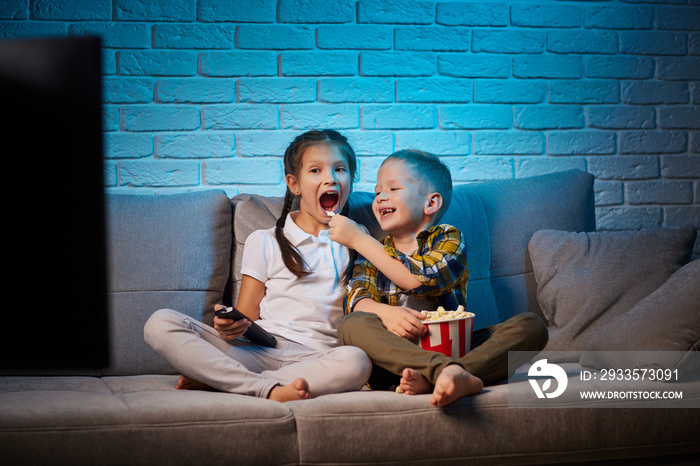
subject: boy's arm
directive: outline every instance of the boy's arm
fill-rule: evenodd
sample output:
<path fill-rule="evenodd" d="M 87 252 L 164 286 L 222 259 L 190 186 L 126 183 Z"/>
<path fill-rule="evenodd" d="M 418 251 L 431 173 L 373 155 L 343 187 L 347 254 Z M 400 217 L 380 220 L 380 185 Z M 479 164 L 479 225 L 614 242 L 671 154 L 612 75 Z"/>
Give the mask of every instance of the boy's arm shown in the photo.
<path fill-rule="evenodd" d="M 376 314 L 388 330 L 404 338 L 414 340 L 422 336 L 428 331 L 421 321 L 426 318 L 422 314 L 415 310 L 399 306 L 394 306 L 383 302 L 377 288 L 376 280 L 377 276 L 377 270 L 371 263 L 359 255 L 353 268 L 353 274 L 349 284 L 349 292 L 345 310 L 346 314 L 356 311 Z"/>
<path fill-rule="evenodd" d="M 382 243 L 378 241 L 351 219 L 345 216 L 336 215 L 331 219 L 329 238 L 356 251 L 364 257 L 390 280 L 403 290 L 410 290 L 422 284 L 400 260 L 389 255 Z"/>
<path fill-rule="evenodd" d="M 406 307 L 398 306 L 392 306 L 388 304 L 378 302 L 369 298 L 363 298 L 356 302 L 354 307 L 354 311 L 373 313 L 377 315 L 387 329 L 399 336 L 412 340 L 422 337 L 427 331 L 427 327 L 420 321 L 426 318 L 420 312 Z"/>
<path fill-rule="evenodd" d="M 365 257 L 369 261 L 390 280 L 403 290 L 410 290 L 416 288 L 422 284 L 400 260 L 391 256 L 386 250 L 383 244 L 368 234 L 365 234 L 355 239 L 353 248 Z"/>
<path fill-rule="evenodd" d="M 356 304 L 363 300 L 381 303 L 382 299 L 378 291 L 377 284 L 377 271 L 370 262 L 360 255 L 358 255 L 353 265 L 352 274 L 347 286 L 348 292 L 344 311 L 346 315 L 354 311 Z"/>
<path fill-rule="evenodd" d="M 469 276 L 466 255 L 466 247 L 460 231 L 455 227 L 447 225 L 439 225 L 432 228 L 420 238 L 421 244 L 421 250 L 420 254 L 404 255 L 397 253 L 397 258 L 401 259 L 402 263 L 422 285 L 408 291 L 420 296 L 439 296 L 462 283 L 466 283 Z"/>

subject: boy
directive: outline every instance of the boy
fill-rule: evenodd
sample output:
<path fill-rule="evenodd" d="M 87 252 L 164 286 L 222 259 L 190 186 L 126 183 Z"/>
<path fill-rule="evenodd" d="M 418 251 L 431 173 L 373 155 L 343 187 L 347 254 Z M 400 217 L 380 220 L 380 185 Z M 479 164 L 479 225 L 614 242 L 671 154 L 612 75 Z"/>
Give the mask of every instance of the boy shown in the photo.
<path fill-rule="evenodd" d="M 474 332 L 472 350 L 457 361 L 436 352 L 426 351 L 413 343 L 427 332 L 420 309 L 435 310 L 440 304 L 447 310 L 455 310 L 459 304 L 466 308 L 466 289 L 468 274 L 465 243 L 460 232 L 454 226 L 438 224 L 440 219 L 449 206 L 452 194 L 452 183 L 449 169 L 434 155 L 419 151 L 407 150 L 394 153 L 383 162 L 377 174 L 376 194 L 372 207 L 381 229 L 390 235 L 380 243 L 349 218 L 335 215 L 330 223 L 330 238 L 358 252 L 349 287 L 345 317 L 338 330 L 341 343 L 362 348 L 377 366 L 400 377 L 398 391 L 411 395 L 432 392 L 430 402 L 437 406 L 444 406 L 462 397 L 479 393 L 485 384 L 494 383 L 507 378 L 508 351 L 540 351 L 547 343 L 547 330 L 541 319 L 530 313 L 520 314 L 503 323 Z"/>

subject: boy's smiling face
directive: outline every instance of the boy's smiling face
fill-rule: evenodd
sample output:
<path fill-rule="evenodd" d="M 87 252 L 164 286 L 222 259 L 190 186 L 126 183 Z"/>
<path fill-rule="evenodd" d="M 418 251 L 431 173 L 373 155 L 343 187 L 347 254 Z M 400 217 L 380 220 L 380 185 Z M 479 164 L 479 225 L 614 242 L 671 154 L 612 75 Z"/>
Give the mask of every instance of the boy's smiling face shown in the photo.
<path fill-rule="evenodd" d="M 394 160 L 388 160 L 380 168 L 377 175 L 377 184 L 375 188 L 375 196 L 372 206 L 373 212 L 382 230 L 397 237 L 413 236 L 429 226 L 430 217 L 425 214 L 429 196 L 426 192 L 426 187 L 421 185 L 412 175 L 411 171 L 405 162 Z"/>

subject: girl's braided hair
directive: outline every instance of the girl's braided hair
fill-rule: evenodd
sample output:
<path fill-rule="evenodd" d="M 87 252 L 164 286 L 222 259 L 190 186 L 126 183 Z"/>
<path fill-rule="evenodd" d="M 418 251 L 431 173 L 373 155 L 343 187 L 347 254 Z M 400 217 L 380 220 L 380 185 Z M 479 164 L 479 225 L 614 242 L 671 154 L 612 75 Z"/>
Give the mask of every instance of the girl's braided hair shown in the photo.
<path fill-rule="evenodd" d="M 286 150 L 284 156 L 284 164 L 285 176 L 291 174 L 298 177 L 304 153 L 311 145 L 324 144 L 338 148 L 347 161 L 351 182 L 355 176 L 357 168 L 356 155 L 344 136 L 333 130 L 314 130 L 306 132 L 296 137 Z M 313 272 L 307 268 L 300 254 L 294 245 L 288 240 L 283 231 L 287 216 L 291 210 L 295 200 L 295 196 L 287 186 L 284 198 L 282 212 L 276 223 L 275 235 L 280 248 L 284 264 L 299 280 Z"/>

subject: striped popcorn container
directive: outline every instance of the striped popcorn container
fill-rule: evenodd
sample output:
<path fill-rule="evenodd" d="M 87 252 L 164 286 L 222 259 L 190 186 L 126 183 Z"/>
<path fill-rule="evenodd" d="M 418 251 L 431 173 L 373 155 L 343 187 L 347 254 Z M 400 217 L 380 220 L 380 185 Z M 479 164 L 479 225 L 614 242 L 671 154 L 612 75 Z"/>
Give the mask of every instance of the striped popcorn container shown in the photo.
<path fill-rule="evenodd" d="M 439 352 L 454 359 L 462 357 L 470 350 L 471 346 L 473 327 L 473 316 L 447 320 L 428 322 L 424 322 L 430 332 L 420 340 L 420 346 L 426 350 Z"/>

